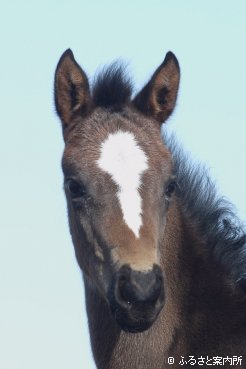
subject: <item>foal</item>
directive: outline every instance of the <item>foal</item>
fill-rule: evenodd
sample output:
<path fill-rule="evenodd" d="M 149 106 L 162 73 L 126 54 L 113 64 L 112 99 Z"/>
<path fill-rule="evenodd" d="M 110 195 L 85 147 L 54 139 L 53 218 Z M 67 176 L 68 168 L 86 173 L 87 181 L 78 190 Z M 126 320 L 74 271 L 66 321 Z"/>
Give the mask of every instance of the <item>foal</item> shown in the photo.
<path fill-rule="evenodd" d="M 98 369 L 137 369 L 198 368 L 219 365 L 224 368 L 246 367 L 246 301 L 245 294 L 246 238 L 243 228 L 236 224 L 237 220 L 224 203 L 217 199 L 215 191 L 204 173 L 195 170 L 187 164 L 186 158 L 165 138 L 161 139 L 160 128 L 173 111 L 176 101 L 180 77 L 179 64 L 173 53 L 169 52 L 146 86 L 132 99 L 132 88 L 121 67 L 114 65 L 99 76 L 91 91 L 86 75 L 74 59 L 71 50 L 67 50 L 62 56 L 57 66 L 55 78 L 55 100 L 57 112 L 61 120 L 65 145 L 62 163 L 64 175 L 64 186 L 67 199 L 70 230 L 78 263 L 83 273 L 91 343 L 95 361 Z"/>

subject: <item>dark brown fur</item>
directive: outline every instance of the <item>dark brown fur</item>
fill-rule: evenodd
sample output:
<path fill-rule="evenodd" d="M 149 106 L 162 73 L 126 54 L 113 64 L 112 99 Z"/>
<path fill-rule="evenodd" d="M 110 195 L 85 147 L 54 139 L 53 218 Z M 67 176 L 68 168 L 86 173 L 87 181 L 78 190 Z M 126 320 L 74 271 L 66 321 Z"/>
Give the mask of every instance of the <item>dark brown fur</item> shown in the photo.
<path fill-rule="evenodd" d="M 237 283 L 241 279 L 225 260 L 224 254 L 238 256 L 237 251 L 242 253 L 242 243 L 232 251 L 221 246 L 220 252 L 209 243 L 193 217 L 185 207 L 178 191 L 170 201 L 165 198 L 164 189 L 175 171 L 172 154 L 160 137 L 160 125 L 174 110 L 179 82 L 179 65 L 174 55 L 170 52 L 144 88 L 132 101 L 130 84 L 124 84 L 121 73 L 108 73 L 107 78 L 112 81 L 104 86 L 102 77 L 91 95 L 86 75 L 74 60 L 72 52 L 67 50 L 62 57 L 57 67 L 55 83 L 56 107 L 62 122 L 65 145 L 63 162 L 70 228 L 77 259 L 84 276 L 86 303 L 93 354 L 98 369 L 153 369 L 210 367 L 210 364 L 198 365 L 180 364 L 183 356 L 186 361 L 192 356 L 197 360 L 202 356 L 207 358 L 242 356 L 242 368 L 246 368 L 246 300 L 243 291 Z M 143 200 L 143 225 L 139 239 L 122 223 L 121 211 L 115 199 L 117 187 L 110 177 L 100 171 L 95 163 L 99 156 L 101 142 L 111 133 L 119 129 L 133 133 L 142 149 L 148 154 L 150 170 L 144 174 L 141 192 Z M 159 264 L 164 275 L 165 303 L 156 320 L 148 330 L 140 333 L 127 333 L 119 327 L 110 311 L 108 294 L 113 278 L 122 265 L 130 265 L 132 269 L 146 272 L 153 264 Z M 73 201 L 67 182 L 71 178 L 86 189 L 86 194 L 78 201 Z M 239 367 L 228 363 L 220 367 L 229 368 Z M 176 364 L 167 363 L 170 356 L 174 358 Z M 113 97 L 110 96 L 110 86 L 113 86 Z M 117 95 L 120 86 L 125 90 Z"/>

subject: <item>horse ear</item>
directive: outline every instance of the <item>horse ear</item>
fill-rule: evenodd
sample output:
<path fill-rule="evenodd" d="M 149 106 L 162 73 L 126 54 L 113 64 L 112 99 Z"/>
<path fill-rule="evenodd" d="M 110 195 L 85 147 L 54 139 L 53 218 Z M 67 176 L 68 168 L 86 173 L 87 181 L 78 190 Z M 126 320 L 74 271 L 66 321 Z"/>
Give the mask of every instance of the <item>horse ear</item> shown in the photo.
<path fill-rule="evenodd" d="M 150 80 L 147 84 L 136 96 L 133 101 L 134 106 L 139 110 L 146 115 L 151 116 L 161 123 L 165 121 L 169 117 L 173 110 L 175 106 L 179 84 L 180 76 L 180 70 L 177 58 L 175 56 L 172 52 L 168 52 L 163 62 L 155 72 Z"/>
<path fill-rule="evenodd" d="M 64 131 L 68 127 L 72 119 L 78 115 L 84 116 L 88 112 L 90 105 L 91 97 L 90 99 L 89 85 L 87 77 L 85 73 L 77 63 L 74 58 L 72 51 L 69 49 L 64 52 L 59 61 L 56 69 L 55 76 L 55 103 L 57 112 L 62 122 Z"/>

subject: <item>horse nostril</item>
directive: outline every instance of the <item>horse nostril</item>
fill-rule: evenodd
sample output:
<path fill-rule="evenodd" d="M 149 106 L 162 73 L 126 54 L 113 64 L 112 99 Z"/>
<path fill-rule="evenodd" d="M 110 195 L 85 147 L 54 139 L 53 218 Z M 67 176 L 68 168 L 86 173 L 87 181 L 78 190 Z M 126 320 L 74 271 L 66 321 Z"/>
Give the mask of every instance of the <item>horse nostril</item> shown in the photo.
<path fill-rule="evenodd" d="M 123 266 L 119 271 L 117 274 L 114 292 L 116 300 L 118 303 L 128 309 L 131 307 L 131 302 L 132 304 L 131 298 L 128 294 L 129 285 L 130 283 L 130 279 L 131 269 L 127 266 Z"/>
<path fill-rule="evenodd" d="M 120 299 L 121 297 L 122 301 L 127 303 L 129 307 L 134 302 L 135 298 L 134 291 L 133 292 L 134 288 L 132 286 L 130 279 L 125 276 L 121 276 L 119 279 L 118 287 L 119 291 Z"/>
<path fill-rule="evenodd" d="M 132 270 L 128 267 L 122 267 L 118 274 L 116 283 L 115 288 L 115 297 L 119 304 L 129 309 L 132 305 L 141 304 L 149 304 L 155 306 L 158 300 L 162 300 L 163 290 L 163 278 L 162 273 L 159 267 L 156 271 L 154 266 L 152 271 L 147 273 L 135 271 Z"/>
<path fill-rule="evenodd" d="M 126 282 L 127 280 L 127 277 L 124 275 L 121 275 L 118 279 L 118 285 L 120 289 Z"/>
<path fill-rule="evenodd" d="M 157 276 L 156 279 L 156 286 L 161 287 L 161 286 L 163 283 L 163 277 L 161 276 Z"/>

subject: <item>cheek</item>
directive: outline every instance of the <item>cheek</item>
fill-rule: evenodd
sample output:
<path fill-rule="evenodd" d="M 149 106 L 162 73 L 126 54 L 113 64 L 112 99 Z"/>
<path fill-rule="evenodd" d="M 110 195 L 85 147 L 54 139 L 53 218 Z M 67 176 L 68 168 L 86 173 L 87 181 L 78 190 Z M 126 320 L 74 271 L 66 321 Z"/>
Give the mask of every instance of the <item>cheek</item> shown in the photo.
<path fill-rule="evenodd" d="M 91 225 L 87 216 L 79 209 L 74 207 L 69 198 L 67 199 L 68 213 L 70 231 L 72 238 L 74 246 L 76 257 L 80 268 L 88 274 L 90 274 L 86 272 L 90 269 L 90 264 L 91 264 L 90 260 L 93 258 L 95 253 L 92 246 L 93 244 L 93 239 L 94 239 L 92 230 Z"/>
<path fill-rule="evenodd" d="M 155 241 L 156 245 L 158 245 L 164 234 L 168 209 L 167 204 L 164 200 L 165 199 L 159 199 L 152 208 L 153 209 L 149 209 L 147 219 L 146 219 L 144 227 L 148 233 L 152 236 Z"/>
<path fill-rule="evenodd" d="M 163 198 L 162 197 L 161 202 L 159 209 L 159 228 L 160 236 L 163 236 L 165 230 L 166 222 L 167 215 L 169 207 L 169 203 Z"/>
<path fill-rule="evenodd" d="M 144 197 L 143 205 L 144 203 L 143 212 L 143 217 L 144 221 L 143 230 L 146 229 L 146 232 L 150 233 L 153 237 L 158 238 L 159 232 L 161 232 L 163 228 L 163 224 L 164 224 L 168 208 L 167 207 L 167 203 L 164 198 L 162 193 L 158 185 L 157 189 L 153 188 L 149 196 Z"/>
<path fill-rule="evenodd" d="M 163 239 L 165 231 L 166 223 L 166 218 L 165 214 L 162 218 L 161 216 L 159 227 L 159 241 L 161 241 Z"/>
<path fill-rule="evenodd" d="M 76 255 L 79 265 L 81 269 L 89 278 L 92 284 L 96 286 L 96 287 L 104 297 L 106 297 L 111 277 L 111 272 L 108 267 L 109 264 L 107 258 L 107 254 L 103 248 L 101 244 L 97 239 L 93 230 L 91 222 L 85 216 L 81 215 L 77 218 L 77 233 L 78 237 L 75 241 L 73 237 Z"/>

